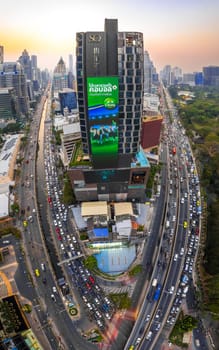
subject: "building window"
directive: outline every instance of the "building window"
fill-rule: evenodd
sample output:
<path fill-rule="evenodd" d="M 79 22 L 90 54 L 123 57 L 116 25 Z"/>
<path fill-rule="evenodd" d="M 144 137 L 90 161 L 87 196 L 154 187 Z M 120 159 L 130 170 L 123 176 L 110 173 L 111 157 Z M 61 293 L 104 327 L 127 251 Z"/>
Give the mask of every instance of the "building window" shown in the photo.
<path fill-rule="evenodd" d="M 143 73 L 141 69 L 137 69 L 136 72 L 136 76 L 141 76 L 142 74 Z"/>
<path fill-rule="evenodd" d="M 128 92 L 129 91 L 133 91 L 134 89 L 134 85 L 133 84 L 129 84 L 127 87 Z"/>
<path fill-rule="evenodd" d="M 129 76 L 133 76 L 134 74 L 134 70 L 132 69 L 128 69 L 127 72 L 128 77 Z"/>
<path fill-rule="evenodd" d="M 131 112 L 132 110 L 132 105 L 126 105 L 126 112 Z"/>
<path fill-rule="evenodd" d="M 135 83 L 138 84 L 142 83 L 142 76 L 136 76 L 135 79 Z"/>
<path fill-rule="evenodd" d="M 133 82 L 133 78 L 131 77 L 126 77 L 126 83 L 128 84 L 132 84 Z"/>
<path fill-rule="evenodd" d="M 126 94 L 127 99 L 128 98 L 132 98 L 132 94 L 133 95 L 131 91 L 127 91 Z"/>
<path fill-rule="evenodd" d="M 135 97 L 137 98 L 141 97 L 141 91 L 135 91 Z"/>
<path fill-rule="evenodd" d="M 129 112 L 127 112 L 127 118 L 130 118 L 130 120 L 133 116 L 133 114 Z"/>
<path fill-rule="evenodd" d="M 126 68 L 128 69 L 132 69 L 133 67 L 133 63 L 131 62 L 126 62 Z"/>
<path fill-rule="evenodd" d="M 130 54 L 128 54 L 127 57 L 127 62 L 133 62 L 134 58 L 134 55 Z"/>
<path fill-rule="evenodd" d="M 127 54 L 131 54 L 132 52 L 132 47 L 126 47 L 126 52 Z"/>

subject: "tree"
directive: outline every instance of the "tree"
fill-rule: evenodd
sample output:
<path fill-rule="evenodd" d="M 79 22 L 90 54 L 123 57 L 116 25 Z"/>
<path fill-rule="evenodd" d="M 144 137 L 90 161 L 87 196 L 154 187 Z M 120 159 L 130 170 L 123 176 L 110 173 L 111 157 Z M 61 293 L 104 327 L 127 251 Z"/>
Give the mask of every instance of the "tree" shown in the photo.
<path fill-rule="evenodd" d="M 11 209 L 13 214 L 14 215 L 18 214 L 20 209 L 19 204 L 15 202 L 15 203 L 11 205 Z"/>
<path fill-rule="evenodd" d="M 84 264 L 88 269 L 92 270 L 96 270 L 97 268 L 97 262 L 96 258 L 92 255 L 90 256 L 89 256 L 85 259 Z"/>

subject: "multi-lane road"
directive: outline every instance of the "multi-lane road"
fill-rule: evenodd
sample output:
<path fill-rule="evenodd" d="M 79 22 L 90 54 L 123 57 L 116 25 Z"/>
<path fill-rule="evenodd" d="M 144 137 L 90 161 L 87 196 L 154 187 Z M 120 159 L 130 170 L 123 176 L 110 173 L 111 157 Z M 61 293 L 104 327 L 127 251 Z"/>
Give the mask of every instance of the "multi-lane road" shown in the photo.
<path fill-rule="evenodd" d="M 138 311 L 137 320 L 122 320 L 117 336 L 110 345 L 112 350 L 125 349 L 160 349 L 163 342 L 167 337 L 176 320 L 188 290 L 187 286 L 191 283 L 193 270 L 198 243 L 199 217 L 197 210 L 200 193 L 199 184 L 192 154 L 188 141 L 176 115 L 173 123 L 166 119 L 166 129 L 160 149 L 160 160 L 162 164 L 160 182 L 161 192 L 155 203 L 154 217 L 143 253 L 142 261 L 143 271 L 141 276 L 136 285 L 132 300 L 132 308 Z M 44 164 L 44 148 L 51 125 L 45 123 L 47 116 L 51 109 L 46 107 L 49 100 L 44 99 L 38 108 L 29 137 L 29 146 L 25 156 L 25 165 L 22 170 L 21 186 L 18 190 L 24 218 L 29 218 L 27 227 L 24 231 L 24 246 L 26 254 L 26 260 L 20 253 L 20 266 L 17 272 L 18 287 L 21 293 L 32 301 L 39 323 L 40 338 L 45 348 L 57 349 L 61 347 L 68 349 L 92 349 L 97 347 L 85 341 L 78 332 L 77 325 L 70 317 L 65 305 L 61 291 L 57 282 L 58 277 L 66 276 L 67 269 L 54 264 L 62 255 L 60 242 L 56 242 L 51 227 L 52 218 L 48 208 Z M 33 286 L 27 276 L 27 269 L 33 277 Z M 189 281 L 182 282 L 182 277 L 186 275 Z M 80 302 L 83 295 L 76 292 Z M 36 276 L 36 270 L 40 271 L 40 276 Z M 99 312 L 94 302 L 93 307 Z M 172 152 L 175 147 L 176 152 Z"/>

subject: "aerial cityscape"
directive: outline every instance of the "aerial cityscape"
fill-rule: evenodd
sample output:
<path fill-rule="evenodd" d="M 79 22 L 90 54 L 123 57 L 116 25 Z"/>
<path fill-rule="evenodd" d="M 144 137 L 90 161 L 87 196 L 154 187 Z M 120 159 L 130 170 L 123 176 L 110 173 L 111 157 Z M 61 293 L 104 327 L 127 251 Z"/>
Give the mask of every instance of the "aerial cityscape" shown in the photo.
<path fill-rule="evenodd" d="M 169 0 L 170 12 L 160 0 L 156 5 L 139 0 L 143 10 L 141 14 L 131 2 L 103 4 L 95 0 L 92 6 L 100 6 L 98 15 L 93 11 L 89 2 L 83 1 L 75 7 L 74 20 L 70 17 L 71 1 L 63 0 L 62 7 L 48 2 L 31 11 L 27 2 L 23 0 L 18 13 L 11 13 L 10 23 L 4 18 L 2 22 L 3 34 L 0 40 L 0 350 L 56 349 L 165 350 L 219 350 L 219 227 L 218 222 L 219 200 L 219 48 L 217 42 L 219 4 L 214 0 L 210 9 L 206 1 L 190 1 L 188 9 Z M 3 5 L 5 15 L 10 12 L 10 1 Z M 26 15 L 21 23 L 19 14 L 26 5 Z M 127 20 L 127 12 L 133 10 L 133 21 Z M 79 13 L 83 13 L 83 20 L 79 20 Z M 153 13 L 153 19 L 145 13 Z"/>

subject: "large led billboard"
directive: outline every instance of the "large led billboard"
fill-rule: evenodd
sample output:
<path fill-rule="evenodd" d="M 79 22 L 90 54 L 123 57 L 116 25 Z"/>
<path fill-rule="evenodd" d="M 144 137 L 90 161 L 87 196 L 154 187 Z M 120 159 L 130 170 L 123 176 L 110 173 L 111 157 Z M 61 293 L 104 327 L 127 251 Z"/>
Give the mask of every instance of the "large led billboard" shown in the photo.
<path fill-rule="evenodd" d="M 118 77 L 109 76 L 107 77 L 87 77 L 87 90 L 88 108 L 89 130 L 90 142 L 93 164 L 95 168 L 110 168 L 116 166 L 118 153 L 118 116 L 119 110 Z"/>

